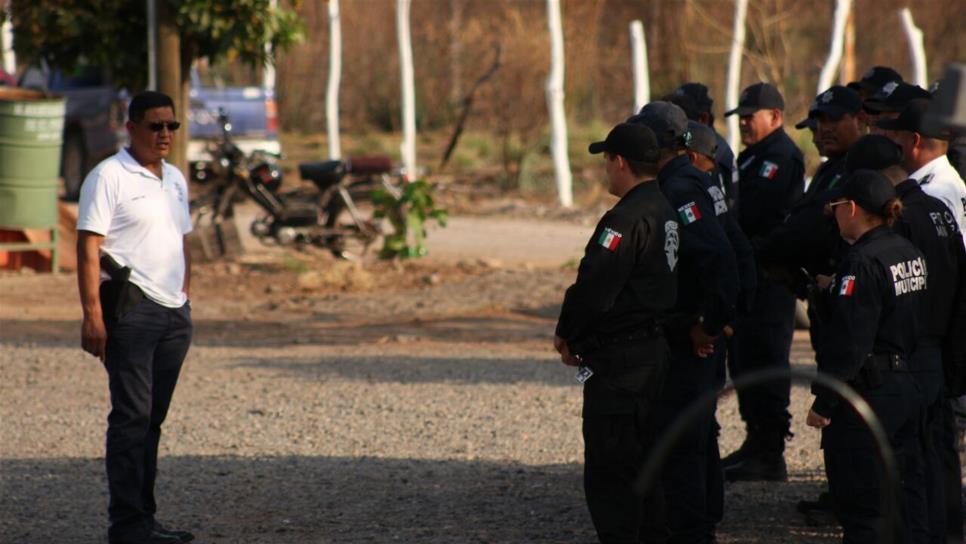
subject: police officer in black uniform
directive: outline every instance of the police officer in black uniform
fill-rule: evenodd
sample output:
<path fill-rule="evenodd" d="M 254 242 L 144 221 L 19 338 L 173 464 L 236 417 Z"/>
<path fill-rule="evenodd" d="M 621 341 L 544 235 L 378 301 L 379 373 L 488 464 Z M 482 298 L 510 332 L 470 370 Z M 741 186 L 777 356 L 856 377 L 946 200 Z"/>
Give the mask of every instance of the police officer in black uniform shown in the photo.
<path fill-rule="evenodd" d="M 661 151 L 658 179 L 662 191 L 677 211 L 682 225 L 677 302 L 666 328 L 670 347 L 670 363 L 659 418 L 660 428 L 668 428 L 695 399 L 719 387 L 719 369 L 723 352 L 725 326 L 734 322 L 738 285 L 735 255 L 721 224 L 716 218 L 714 205 L 700 172 L 691 165 L 683 147 L 687 137 L 687 118 L 678 106 L 662 101 L 648 103 L 630 122 L 646 125 L 656 134 Z M 723 490 L 712 485 L 718 452 L 713 407 L 689 431 L 677 445 L 661 472 L 667 504 L 667 525 L 672 543 L 701 543 L 713 541 Z"/>
<path fill-rule="evenodd" d="M 923 469 L 923 484 L 925 495 L 919 505 L 906 505 L 909 527 L 918 541 L 943 542 L 946 534 L 943 470 L 940 454 L 943 444 L 943 420 L 947 389 L 962 390 L 962 378 L 955 376 L 955 369 L 945 365 L 950 377 L 948 389 L 945 383 L 943 347 L 952 343 L 951 349 L 961 352 L 964 341 L 962 316 L 954 321 L 954 308 L 966 306 L 966 255 L 957 224 L 947 206 L 941 201 L 925 193 L 915 180 L 909 178 L 902 166 L 902 148 L 884 135 L 868 135 L 861 140 L 849 151 L 846 163 L 846 173 L 861 169 L 874 169 L 890 179 L 902 204 L 902 213 L 893 226 L 894 231 L 906 238 L 923 253 L 928 271 L 928 287 L 919 314 L 921 333 L 910 361 L 912 374 L 920 386 L 923 417 L 923 439 L 911 445 L 909 458 L 910 470 Z M 921 475 L 906 474 L 906 482 Z"/>
<path fill-rule="evenodd" d="M 915 349 L 919 329 L 918 314 L 927 286 L 926 259 L 912 244 L 888 228 L 902 209 L 891 182 L 879 173 L 868 170 L 859 170 L 849 176 L 836 191 L 829 205 L 839 226 L 841 237 L 851 245 L 828 289 L 834 296 L 830 326 L 825 329 L 824 352 L 817 360 L 818 371 L 849 383 L 868 402 L 881 422 L 897 455 L 902 457 L 905 445 L 917 434 L 918 389 L 910 372 L 910 357 Z M 843 542 L 878 542 L 883 529 L 880 508 L 882 487 L 881 474 L 873 439 L 856 412 L 827 389 L 813 385 L 814 401 L 806 419 L 808 425 L 822 429 L 822 445 L 830 490 L 836 514 L 844 529 Z"/>
<path fill-rule="evenodd" d="M 804 161 L 801 153 L 782 128 L 784 101 L 778 89 L 768 83 L 758 83 L 743 89 L 738 106 L 724 115 L 739 114 L 742 141 L 747 147 L 738 155 L 739 192 L 738 221 L 757 250 L 765 237 L 781 224 L 793 204 L 802 194 L 804 182 Z M 726 480 L 783 480 L 788 478 L 783 455 L 785 438 L 789 435 L 790 415 L 787 410 L 790 396 L 790 381 L 738 390 L 739 409 L 747 428 L 747 436 L 741 447 L 723 460 Z M 794 324 L 795 296 L 783 285 L 762 274 L 758 279 L 753 311 L 739 315 L 736 339 L 737 364 L 731 369 L 734 378 L 765 368 L 788 368 Z"/>
<path fill-rule="evenodd" d="M 713 100 L 706 85 L 696 82 L 688 82 L 679 87 L 666 99 L 682 107 L 689 120 L 698 122 L 711 129 L 715 136 L 716 144 L 713 156 L 716 168 L 712 176 L 724 192 L 730 207 L 735 207 L 738 199 L 738 191 L 734 152 L 728 143 L 714 128 Z M 685 107 L 685 101 L 679 101 L 679 97 L 685 97 L 695 107 L 691 108 Z"/>
<path fill-rule="evenodd" d="M 575 282 L 566 292 L 556 330 L 555 345 L 566 365 L 579 366 L 578 380 L 584 382 L 583 435 L 585 443 L 584 489 L 590 513 L 601 543 L 637 543 L 664 530 L 659 514 L 662 501 L 659 485 L 642 496 L 633 489 L 634 480 L 652 446 L 654 438 L 653 418 L 667 366 L 668 348 L 660 323 L 674 305 L 677 291 L 675 275 L 678 259 L 680 228 L 674 211 L 656 183 L 658 148 L 655 136 L 646 126 L 622 123 L 616 126 L 604 141 L 590 144 L 590 153 L 605 153 L 609 192 L 621 198 L 617 204 L 602 217 L 585 249 Z"/>

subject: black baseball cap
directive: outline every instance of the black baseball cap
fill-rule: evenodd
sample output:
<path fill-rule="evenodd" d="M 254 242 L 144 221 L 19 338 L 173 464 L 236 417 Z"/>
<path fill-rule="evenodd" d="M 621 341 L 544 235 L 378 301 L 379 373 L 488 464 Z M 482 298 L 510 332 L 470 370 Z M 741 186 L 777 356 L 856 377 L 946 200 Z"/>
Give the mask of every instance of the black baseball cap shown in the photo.
<path fill-rule="evenodd" d="M 725 117 L 736 113 L 741 116 L 753 114 L 755 112 L 762 109 L 775 109 L 784 110 L 785 105 L 782 95 L 776 87 L 768 83 L 760 82 L 747 87 L 741 93 L 737 108 L 725 112 Z"/>
<path fill-rule="evenodd" d="M 590 144 L 588 149 L 591 154 L 606 152 L 631 160 L 649 163 L 657 162 L 659 154 L 659 148 L 657 140 L 653 131 L 643 124 L 620 123 L 611 130 L 604 141 L 595 142 Z"/>
<path fill-rule="evenodd" d="M 664 101 L 654 101 L 645 105 L 639 113 L 629 118 L 626 123 L 641 124 L 651 129 L 657 138 L 658 145 L 662 148 L 674 148 L 686 143 L 688 128 L 688 120 L 684 111 L 677 105 Z"/>
<path fill-rule="evenodd" d="M 850 173 L 843 183 L 829 191 L 828 197 L 831 202 L 843 199 L 851 200 L 866 211 L 879 215 L 884 214 L 886 205 L 897 197 L 894 186 L 888 178 L 874 170 L 861 169 Z"/>
<path fill-rule="evenodd" d="M 890 138 L 879 134 L 871 134 L 861 138 L 849 149 L 845 161 L 845 171 L 848 175 L 856 171 L 865 169 L 878 171 L 902 163 L 903 155 L 902 148 Z"/>
<path fill-rule="evenodd" d="M 867 111 L 875 113 L 886 112 L 896 113 L 901 111 L 913 100 L 922 98 L 929 99 L 931 96 L 930 92 L 916 85 L 902 82 L 889 82 L 882 87 L 876 94 L 864 102 L 864 107 Z"/>
<path fill-rule="evenodd" d="M 930 103 L 930 99 L 921 98 L 910 101 L 897 118 L 889 119 L 880 119 L 875 122 L 876 127 L 889 130 L 915 132 L 920 134 L 925 137 L 939 139 L 948 139 L 952 136 L 947 129 L 939 129 L 932 131 L 923 128 L 923 120 Z"/>
<path fill-rule="evenodd" d="M 874 93 L 880 90 L 889 82 L 904 82 L 903 78 L 897 71 L 892 68 L 883 66 L 875 66 L 867 71 L 857 83 L 860 89 L 869 93 Z"/>
<path fill-rule="evenodd" d="M 677 88 L 672 94 L 682 96 L 688 96 L 692 100 L 702 113 L 711 113 L 713 105 L 713 100 L 710 96 L 708 87 L 702 83 L 694 82 L 688 82 Z"/>
<path fill-rule="evenodd" d="M 689 137 L 686 144 L 687 149 L 704 155 L 713 159 L 718 146 L 717 136 L 712 128 L 697 121 L 689 121 L 688 126 Z"/>
<path fill-rule="evenodd" d="M 817 113 L 817 103 L 814 99 L 809 106 L 807 117 L 794 125 L 796 129 L 801 130 L 807 128 L 813 131 L 813 132 L 817 130 L 817 121 L 816 117 Z"/>
<path fill-rule="evenodd" d="M 814 107 L 815 116 L 823 113 L 835 119 L 841 118 L 845 113 L 856 114 L 862 110 L 863 101 L 859 93 L 854 90 L 840 85 L 836 85 L 817 95 L 813 103 Z M 813 109 L 810 106 L 809 116 L 812 116 Z"/>

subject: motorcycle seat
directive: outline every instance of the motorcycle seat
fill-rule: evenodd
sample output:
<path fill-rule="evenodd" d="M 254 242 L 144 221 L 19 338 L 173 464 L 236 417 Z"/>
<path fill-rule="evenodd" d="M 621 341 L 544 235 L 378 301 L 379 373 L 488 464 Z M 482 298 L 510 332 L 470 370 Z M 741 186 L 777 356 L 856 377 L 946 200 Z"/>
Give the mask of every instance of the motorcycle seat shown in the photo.
<path fill-rule="evenodd" d="M 340 160 L 324 161 L 298 164 L 300 177 L 304 180 L 309 180 L 321 189 L 325 189 L 332 185 L 339 183 L 346 174 L 346 166 L 344 162 Z"/>

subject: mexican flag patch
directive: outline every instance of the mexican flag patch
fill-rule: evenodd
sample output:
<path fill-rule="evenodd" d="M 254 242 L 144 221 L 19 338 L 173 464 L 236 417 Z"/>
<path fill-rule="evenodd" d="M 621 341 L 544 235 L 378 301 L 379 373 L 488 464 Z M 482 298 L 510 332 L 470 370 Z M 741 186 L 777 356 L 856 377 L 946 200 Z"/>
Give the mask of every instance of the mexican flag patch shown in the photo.
<path fill-rule="evenodd" d="M 684 225 L 687 225 L 695 222 L 701 219 L 701 214 L 699 209 L 695 202 L 691 202 L 678 208 L 679 214 Z"/>
<path fill-rule="evenodd" d="M 839 291 L 839 296 L 852 296 L 854 288 L 855 280 L 855 275 L 849 275 L 843 277 Z"/>
<path fill-rule="evenodd" d="M 621 240 L 622 234 L 610 228 L 605 228 L 598 239 L 598 243 L 602 246 L 611 251 L 615 251 Z"/>
<path fill-rule="evenodd" d="M 775 175 L 777 174 L 778 168 L 778 164 L 768 161 L 764 161 L 759 171 L 759 175 L 770 180 L 774 179 Z"/>

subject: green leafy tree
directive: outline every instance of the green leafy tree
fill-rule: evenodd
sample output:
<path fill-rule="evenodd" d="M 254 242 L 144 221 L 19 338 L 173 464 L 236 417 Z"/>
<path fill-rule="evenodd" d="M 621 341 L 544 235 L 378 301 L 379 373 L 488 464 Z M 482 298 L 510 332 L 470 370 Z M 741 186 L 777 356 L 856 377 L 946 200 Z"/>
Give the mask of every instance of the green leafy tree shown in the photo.
<path fill-rule="evenodd" d="M 147 83 L 147 9 L 145 0 L 11 0 L 9 6 L 13 24 L 14 48 L 21 62 L 30 63 L 44 60 L 52 67 L 70 72 L 82 63 L 101 67 L 107 71 L 116 85 L 134 92 L 144 89 Z M 179 89 L 174 97 L 179 116 L 184 125 L 191 63 L 196 59 L 207 58 L 210 63 L 239 61 L 254 66 L 275 62 L 274 55 L 301 40 L 302 29 L 294 9 L 272 7 L 270 0 L 157 0 L 160 26 L 169 25 L 177 35 L 179 54 L 159 57 L 159 73 L 180 73 L 180 82 L 158 82 Z M 180 63 L 179 70 L 164 70 L 169 62 Z M 180 143 L 184 144 L 188 138 L 180 138 Z M 272 46 L 267 52 L 266 43 Z"/>
<path fill-rule="evenodd" d="M 143 89 L 147 82 L 147 29 L 146 2 L 135 0 L 11 0 L 10 9 L 13 25 L 15 52 L 23 62 L 46 60 L 50 66 L 69 71 L 82 62 L 105 67 L 118 85 L 136 91 Z M 281 7 L 272 8 L 269 0 L 156 0 L 173 14 L 181 42 L 183 77 L 188 78 L 188 69 L 195 59 L 206 58 L 212 63 L 224 60 L 244 62 L 253 66 L 275 61 L 274 52 L 283 50 L 301 40 L 302 30 L 294 10 Z M 265 43 L 273 47 L 266 53 Z"/>

